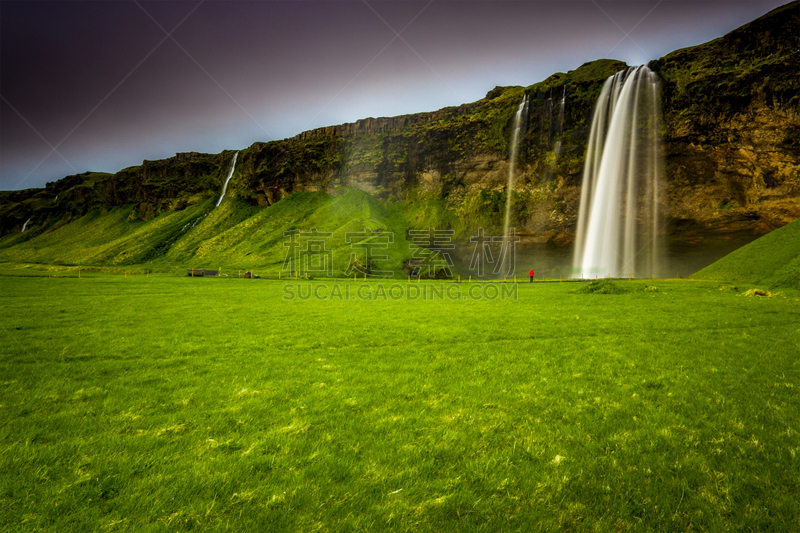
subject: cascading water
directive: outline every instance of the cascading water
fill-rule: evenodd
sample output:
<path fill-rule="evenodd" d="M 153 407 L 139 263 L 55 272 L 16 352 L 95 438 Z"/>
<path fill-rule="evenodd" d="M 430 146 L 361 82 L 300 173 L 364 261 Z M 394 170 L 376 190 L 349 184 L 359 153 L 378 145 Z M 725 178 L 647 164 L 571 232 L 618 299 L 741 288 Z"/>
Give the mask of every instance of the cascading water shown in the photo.
<path fill-rule="evenodd" d="M 31 217 L 29 217 L 25 222 L 22 227 L 21 232 L 22 234 L 25 231 L 27 226 L 31 219 Z"/>
<path fill-rule="evenodd" d="M 663 242 L 660 219 L 660 197 L 663 186 L 663 166 L 659 151 L 659 127 L 658 78 L 646 65 L 615 74 L 606 80 L 594 111 L 585 161 L 573 266 L 573 277 L 633 276 L 638 277 L 656 275 L 662 262 Z"/>
<path fill-rule="evenodd" d="M 545 173 L 545 181 L 550 181 L 555 171 L 562 145 L 562 141 L 561 136 L 563 132 L 563 126 L 566 96 L 566 86 L 563 86 L 562 93 L 562 98 L 560 99 L 557 123 L 555 130 L 558 137 L 553 148 L 553 154 L 552 159 Z"/>
<path fill-rule="evenodd" d="M 520 134 L 523 126 L 523 118 L 527 109 L 528 103 L 528 96 L 526 93 L 517 109 L 514 120 L 512 139 L 510 147 L 509 160 L 509 167 L 506 204 L 504 220 L 503 245 L 503 256 L 504 258 L 509 256 L 508 246 L 509 242 L 509 231 L 511 212 L 512 193 L 515 181 L 515 176 L 516 162 L 518 155 L 518 147 Z"/>
<path fill-rule="evenodd" d="M 231 164 L 227 177 L 224 183 L 222 194 L 217 203 L 215 207 L 219 206 L 225 196 L 228 184 L 234 172 L 235 167 L 238 155 L 238 150 L 234 155 Z"/>

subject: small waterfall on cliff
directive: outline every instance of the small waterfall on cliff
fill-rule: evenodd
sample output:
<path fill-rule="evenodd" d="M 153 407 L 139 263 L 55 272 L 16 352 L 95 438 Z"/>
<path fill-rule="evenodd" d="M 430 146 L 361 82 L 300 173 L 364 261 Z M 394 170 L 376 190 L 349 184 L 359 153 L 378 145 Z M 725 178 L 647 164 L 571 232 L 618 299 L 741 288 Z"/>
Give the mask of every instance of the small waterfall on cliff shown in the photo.
<path fill-rule="evenodd" d="M 234 155 L 231 164 L 227 177 L 224 183 L 222 194 L 217 203 L 215 207 L 219 206 L 225 196 L 228 184 L 233 174 L 235 167 L 238 155 L 238 150 Z"/>
<path fill-rule="evenodd" d="M 555 170 L 562 146 L 562 141 L 561 136 L 563 132 L 563 126 L 566 96 L 566 87 L 564 84 L 562 91 L 562 96 L 560 100 L 557 120 L 555 129 L 557 137 L 557 139 L 553 148 L 552 158 L 547 167 L 545 174 L 545 181 L 550 181 Z"/>
<path fill-rule="evenodd" d="M 636 276 L 641 277 L 655 274 L 662 263 L 663 243 L 660 227 L 660 191 L 662 184 L 663 167 L 659 153 L 659 109 L 657 76 L 644 65 L 611 76 L 604 84 L 593 115 L 584 168 L 572 277 Z"/>
<path fill-rule="evenodd" d="M 566 85 L 564 85 L 562 91 L 562 97 L 560 101 L 559 107 L 557 127 L 557 134 L 559 138 L 556 142 L 554 150 L 554 167 L 557 160 L 561 150 L 562 142 L 561 136 L 563 133 L 563 126 L 565 109 L 566 95 Z"/>
<path fill-rule="evenodd" d="M 21 232 L 22 234 L 25 231 L 27 226 L 31 219 L 31 217 L 29 217 L 25 222 L 22 227 Z"/>
<path fill-rule="evenodd" d="M 518 148 L 520 133 L 523 126 L 523 118 L 528 105 L 528 95 L 526 94 L 517 109 L 514 120 L 513 127 L 512 139 L 509 152 L 509 167 L 506 203 L 504 221 L 503 244 L 503 258 L 507 257 L 509 252 L 508 246 L 509 240 L 509 231 L 511 212 L 512 193 L 515 181 L 515 176 L 516 162 L 518 155 Z"/>

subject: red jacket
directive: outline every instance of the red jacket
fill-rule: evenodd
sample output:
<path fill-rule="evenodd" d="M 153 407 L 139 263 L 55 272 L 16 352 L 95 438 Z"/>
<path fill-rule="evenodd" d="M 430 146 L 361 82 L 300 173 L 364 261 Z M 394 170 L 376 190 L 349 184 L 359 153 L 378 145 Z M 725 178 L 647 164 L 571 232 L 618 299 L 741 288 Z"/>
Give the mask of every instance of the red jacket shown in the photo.
<path fill-rule="evenodd" d="M 530 271 L 530 277 L 533 277 L 534 275 L 534 271 L 532 268 Z"/>

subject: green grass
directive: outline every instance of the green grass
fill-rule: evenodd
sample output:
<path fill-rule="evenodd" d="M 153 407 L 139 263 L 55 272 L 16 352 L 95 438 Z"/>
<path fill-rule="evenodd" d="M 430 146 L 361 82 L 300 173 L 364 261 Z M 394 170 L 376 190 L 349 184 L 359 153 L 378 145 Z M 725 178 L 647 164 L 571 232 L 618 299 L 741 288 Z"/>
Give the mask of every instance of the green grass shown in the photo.
<path fill-rule="evenodd" d="M 795 221 L 764 236 L 738 249 L 693 275 L 694 279 L 716 280 L 737 283 L 759 284 L 771 288 L 787 288 L 800 289 L 800 219 Z"/>
<path fill-rule="evenodd" d="M 598 280 L 592 281 L 586 284 L 582 284 L 571 292 L 581 294 L 622 294 L 630 291 L 628 284 L 617 282 L 607 279 Z M 647 288 L 643 286 L 643 290 Z"/>
<path fill-rule="evenodd" d="M 114 268 L 119 271 L 128 268 L 149 269 L 170 272 L 192 267 L 229 270 L 259 270 L 277 277 L 287 253 L 285 232 L 316 230 L 327 235 L 324 249 L 331 252 L 332 274 L 341 277 L 350 263 L 351 253 L 356 252 L 360 261 L 364 260 L 364 247 L 347 242 L 347 232 L 379 232 L 360 242 L 373 241 L 386 244 L 386 248 L 372 251 L 387 258 L 374 260 L 374 270 L 394 270 L 402 278 L 403 261 L 413 257 L 416 246 L 406 238 L 406 232 L 413 223 L 430 220 L 428 203 L 419 200 L 411 210 L 405 203 L 386 204 L 359 190 L 341 187 L 334 195 L 323 192 L 296 193 L 267 208 L 255 207 L 240 199 L 231 196 L 215 209 L 213 198 L 179 211 L 169 211 L 146 221 L 133 217 L 134 206 L 102 211 L 97 209 L 77 219 L 30 238 L 24 234 L 13 234 L 0 239 L 0 263 L 11 265 L 37 262 L 56 267 L 60 264 L 73 264 L 96 269 Z M 386 242 L 388 233 L 393 233 L 393 243 Z"/>
<path fill-rule="evenodd" d="M 797 531 L 800 527 L 800 445 L 797 431 L 800 373 L 800 293 L 788 289 L 783 297 L 742 298 L 707 281 L 656 281 L 659 292 L 644 292 L 644 282 L 617 282 L 633 290 L 624 294 L 574 294 L 575 283 L 519 283 L 515 299 L 436 299 L 284 300 L 285 284 L 276 281 L 95 274 L 80 279 L 21 276 L 0 271 L 0 384 L 0 531 L 168 531 L 196 529 L 246 531 Z M 327 281 L 313 284 L 326 296 L 348 283 Z M 465 294 L 471 285 L 446 284 Z M 380 294 L 374 281 L 365 294 Z"/>

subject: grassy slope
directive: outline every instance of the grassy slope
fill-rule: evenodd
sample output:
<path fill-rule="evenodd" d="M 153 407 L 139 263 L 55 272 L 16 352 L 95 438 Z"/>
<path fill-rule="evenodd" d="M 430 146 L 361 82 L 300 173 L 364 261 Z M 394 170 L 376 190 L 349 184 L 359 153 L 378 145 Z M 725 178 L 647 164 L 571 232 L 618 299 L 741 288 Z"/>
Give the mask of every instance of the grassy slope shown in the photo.
<path fill-rule="evenodd" d="M 693 275 L 693 278 L 765 285 L 769 287 L 800 289 L 800 218 L 791 223 L 770 233 L 735 251 Z"/>
<path fill-rule="evenodd" d="M 388 256 L 388 260 L 376 261 L 375 269 L 394 270 L 401 276 L 403 261 L 413 255 L 412 245 L 406 238 L 406 231 L 411 225 L 424 220 L 408 215 L 403 204 L 385 204 L 358 190 L 342 188 L 336 197 L 324 192 L 296 193 L 268 208 L 253 207 L 238 198 L 228 198 L 216 209 L 212 198 L 181 211 L 171 211 L 147 221 L 129 219 L 132 206 L 103 212 L 95 210 L 77 220 L 32 238 L 14 233 L 0 240 L 0 261 L 13 262 L 71 263 L 82 265 L 146 265 L 161 269 L 196 267 L 236 269 L 263 269 L 276 276 L 287 253 L 285 232 L 295 230 L 308 231 L 313 228 L 332 234 L 326 241 L 326 250 L 332 250 L 334 274 L 340 275 L 348 267 L 351 251 L 359 252 L 359 259 L 363 259 L 363 248 L 353 248 L 345 240 L 345 233 L 379 230 L 394 232 L 394 242 L 385 250 L 375 251 Z M 385 242 L 385 237 L 377 234 L 369 239 Z"/>
<path fill-rule="evenodd" d="M 405 238 L 406 221 L 366 193 L 353 189 L 340 189 L 343 194 L 332 196 L 324 192 L 296 193 L 268 208 L 250 208 L 249 217 L 223 231 L 219 230 L 218 218 L 228 216 L 224 210 L 215 210 L 171 250 L 167 257 L 178 259 L 192 256 L 205 264 L 248 265 L 264 268 L 277 275 L 287 253 L 285 232 L 299 230 L 306 232 L 315 227 L 319 233 L 331 233 L 326 239 L 325 249 L 332 251 L 334 269 L 338 274 L 346 268 L 353 248 L 346 242 L 346 232 L 363 232 L 365 228 L 371 231 L 380 229 L 394 232 L 394 241 L 385 252 L 390 258 L 375 266 L 401 269 L 403 260 L 413 255 Z M 231 201 L 228 205 L 236 210 L 244 208 Z"/>
<path fill-rule="evenodd" d="M 786 298 L 744 298 L 701 282 L 661 282 L 659 293 L 643 293 L 643 283 L 632 283 L 634 291 L 621 295 L 571 294 L 574 284 L 519 284 L 518 301 L 315 301 L 281 301 L 282 283 L 266 281 L 106 276 L 80 279 L 1 278 L 0 305 L 4 311 L 0 339 L 0 531 L 427 531 L 797 531 L 800 526 L 800 456 L 796 429 L 800 306 L 794 291 Z"/>

